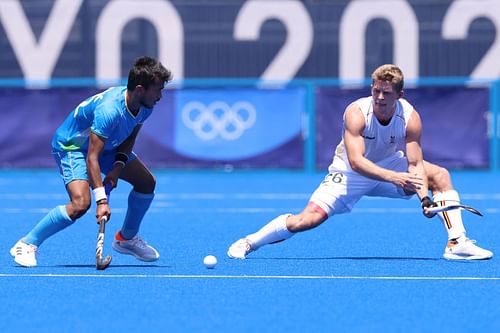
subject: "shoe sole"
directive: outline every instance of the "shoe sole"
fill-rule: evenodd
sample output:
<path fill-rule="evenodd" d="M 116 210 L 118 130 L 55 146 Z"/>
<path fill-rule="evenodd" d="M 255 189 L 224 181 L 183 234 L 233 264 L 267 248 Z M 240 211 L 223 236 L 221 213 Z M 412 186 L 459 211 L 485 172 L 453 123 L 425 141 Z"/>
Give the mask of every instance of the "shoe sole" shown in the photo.
<path fill-rule="evenodd" d="M 155 250 L 155 252 L 157 255 L 157 257 L 155 258 L 147 258 L 141 257 L 132 251 L 115 244 L 116 243 L 112 243 L 112 248 L 116 251 L 122 254 L 126 254 L 134 256 L 137 259 L 144 262 L 152 262 L 157 261 L 160 257 L 159 253 Z"/>
<path fill-rule="evenodd" d="M 448 260 L 460 260 L 464 261 L 473 260 L 487 260 L 492 258 L 494 256 L 490 255 L 492 256 L 461 256 L 453 254 L 449 254 L 445 253 L 444 255 L 443 253 L 443 257 Z"/>
<path fill-rule="evenodd" d="M 229 251 L 228 250 L 227 255 L 228 257 L 232 259 L 238 259 L 242 260 L 246 259 L 246 256 L 241 257 L 239 256 L 235 256 L 231 255 Z"/>
<path fill-rule="evenodd" d="M 32 267 L 36 267 L 38 265 L 36 264 L 29 264 L 20 260 L 16 257 L 14 257 L 14 261 L 18 264 L 24 267 L 28 267 L 28 268 Z"/>

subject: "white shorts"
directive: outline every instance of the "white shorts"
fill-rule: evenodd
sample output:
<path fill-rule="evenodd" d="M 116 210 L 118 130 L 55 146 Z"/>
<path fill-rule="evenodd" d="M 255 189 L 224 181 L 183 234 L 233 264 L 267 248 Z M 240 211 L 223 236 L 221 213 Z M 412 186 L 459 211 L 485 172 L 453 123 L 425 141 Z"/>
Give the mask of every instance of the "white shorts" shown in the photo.
<path fill-rule="evenodd" d="M 342 159 L 335 157 L 333 162 L 329 169 L 329 173 L 311 196 L 310 201 L 314 203 L 324 210 L 329 216 L 336 214 L 346 213 L 351 211 L 353 207 L 359 200 L 362 196 L 373 196 L 395 198 L 409 199 L 414 195 L 405 193 L 403 189 L 391 183 L 377 180 L 369 178 L 353 171 L 348 167 Z M 392 156 L 376 163 L 380 167 L 400 172 L 404 172 L 408 170 L 408 162 L 402 151 L 398 151 Z"/>

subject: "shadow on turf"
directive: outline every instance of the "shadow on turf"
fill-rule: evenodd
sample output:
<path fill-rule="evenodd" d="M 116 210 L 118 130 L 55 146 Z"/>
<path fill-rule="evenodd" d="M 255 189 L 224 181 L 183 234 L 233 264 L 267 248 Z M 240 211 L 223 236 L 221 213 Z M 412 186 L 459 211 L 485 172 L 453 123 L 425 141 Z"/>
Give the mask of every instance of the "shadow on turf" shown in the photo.
<path fill-rule="evenodd" d="M 432 258 L 410 257 L 383 257 L 379 256 L 369 257 L 364 256 L 362 257 L 315 257 L 307 258 L 301 257 L 303 258 L 297 257 L 272 257 L 262 258 L 264 257 L 256 258 L 247 258 L 247 260 L 399 260 L 422 261 L 439 261 L 443 259 L 439 258 Z"/>
<path fill-rule="evenodd" d="M 163 265 L 145 264 L 129 264 L 115 265 L 111 264 L 107 269 L 118 268 L 167 268 L 172 266 Z M 76 268 L 96 268 L 95 263 L 94 265 L 86 264 L 68 264 L 66 265 L 56 265 L 52 267 Z"/>

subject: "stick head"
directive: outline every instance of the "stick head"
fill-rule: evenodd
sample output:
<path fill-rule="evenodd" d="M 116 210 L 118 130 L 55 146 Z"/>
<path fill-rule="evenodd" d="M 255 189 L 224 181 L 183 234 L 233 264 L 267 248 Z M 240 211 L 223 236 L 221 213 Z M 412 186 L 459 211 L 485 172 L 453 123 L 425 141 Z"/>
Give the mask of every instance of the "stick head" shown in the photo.
<path fill-rule="evenodd" d="M 97 260 L 96 263 L 96 269 L 99 270 L 103 270 L 107 268 L 111 262 L 112 258 L 110 255 L 107 255 L 105 259 L 103 260 Z"/>
<path fill-rule="evenodd" d="M 481 212 L 474 208 L 469 206 L 464 207 L 462 208 L 470 212 L 479 216 L 483 216 L 483 214 Z"/>

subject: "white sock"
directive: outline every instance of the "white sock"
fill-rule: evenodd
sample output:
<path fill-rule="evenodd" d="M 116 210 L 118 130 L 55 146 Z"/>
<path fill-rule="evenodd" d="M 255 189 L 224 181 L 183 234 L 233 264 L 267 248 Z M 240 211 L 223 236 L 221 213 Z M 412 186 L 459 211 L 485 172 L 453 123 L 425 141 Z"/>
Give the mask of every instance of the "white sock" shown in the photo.
<path fill-rule="evenodd" d="M 455 239 L 460 237 L 465 236 L 465 229 L 462 221 L 461 210 L 459 209 L 438 213 L 439 218 L 441 219 L 448 233 L 448 240 Z M 441 205 L 445 205 L 460 204 L 460 199 L 458 193 L 454 190 L 448 190 L 450 191 L 441 192 L 434 194 L 433 199 L 437 204 Z"/>
<path fill-rule="evenodd" d="M 283 214 L 274 219 L 264 226 L 258 231 L 245 237 L 251 242 L 253 249 L 257 249 L 262 246 L 268 244 L 277 242 L 285 240 L 295 235 L 287 229 L 286 224 L 287 217 L 292 214 Z"/>

